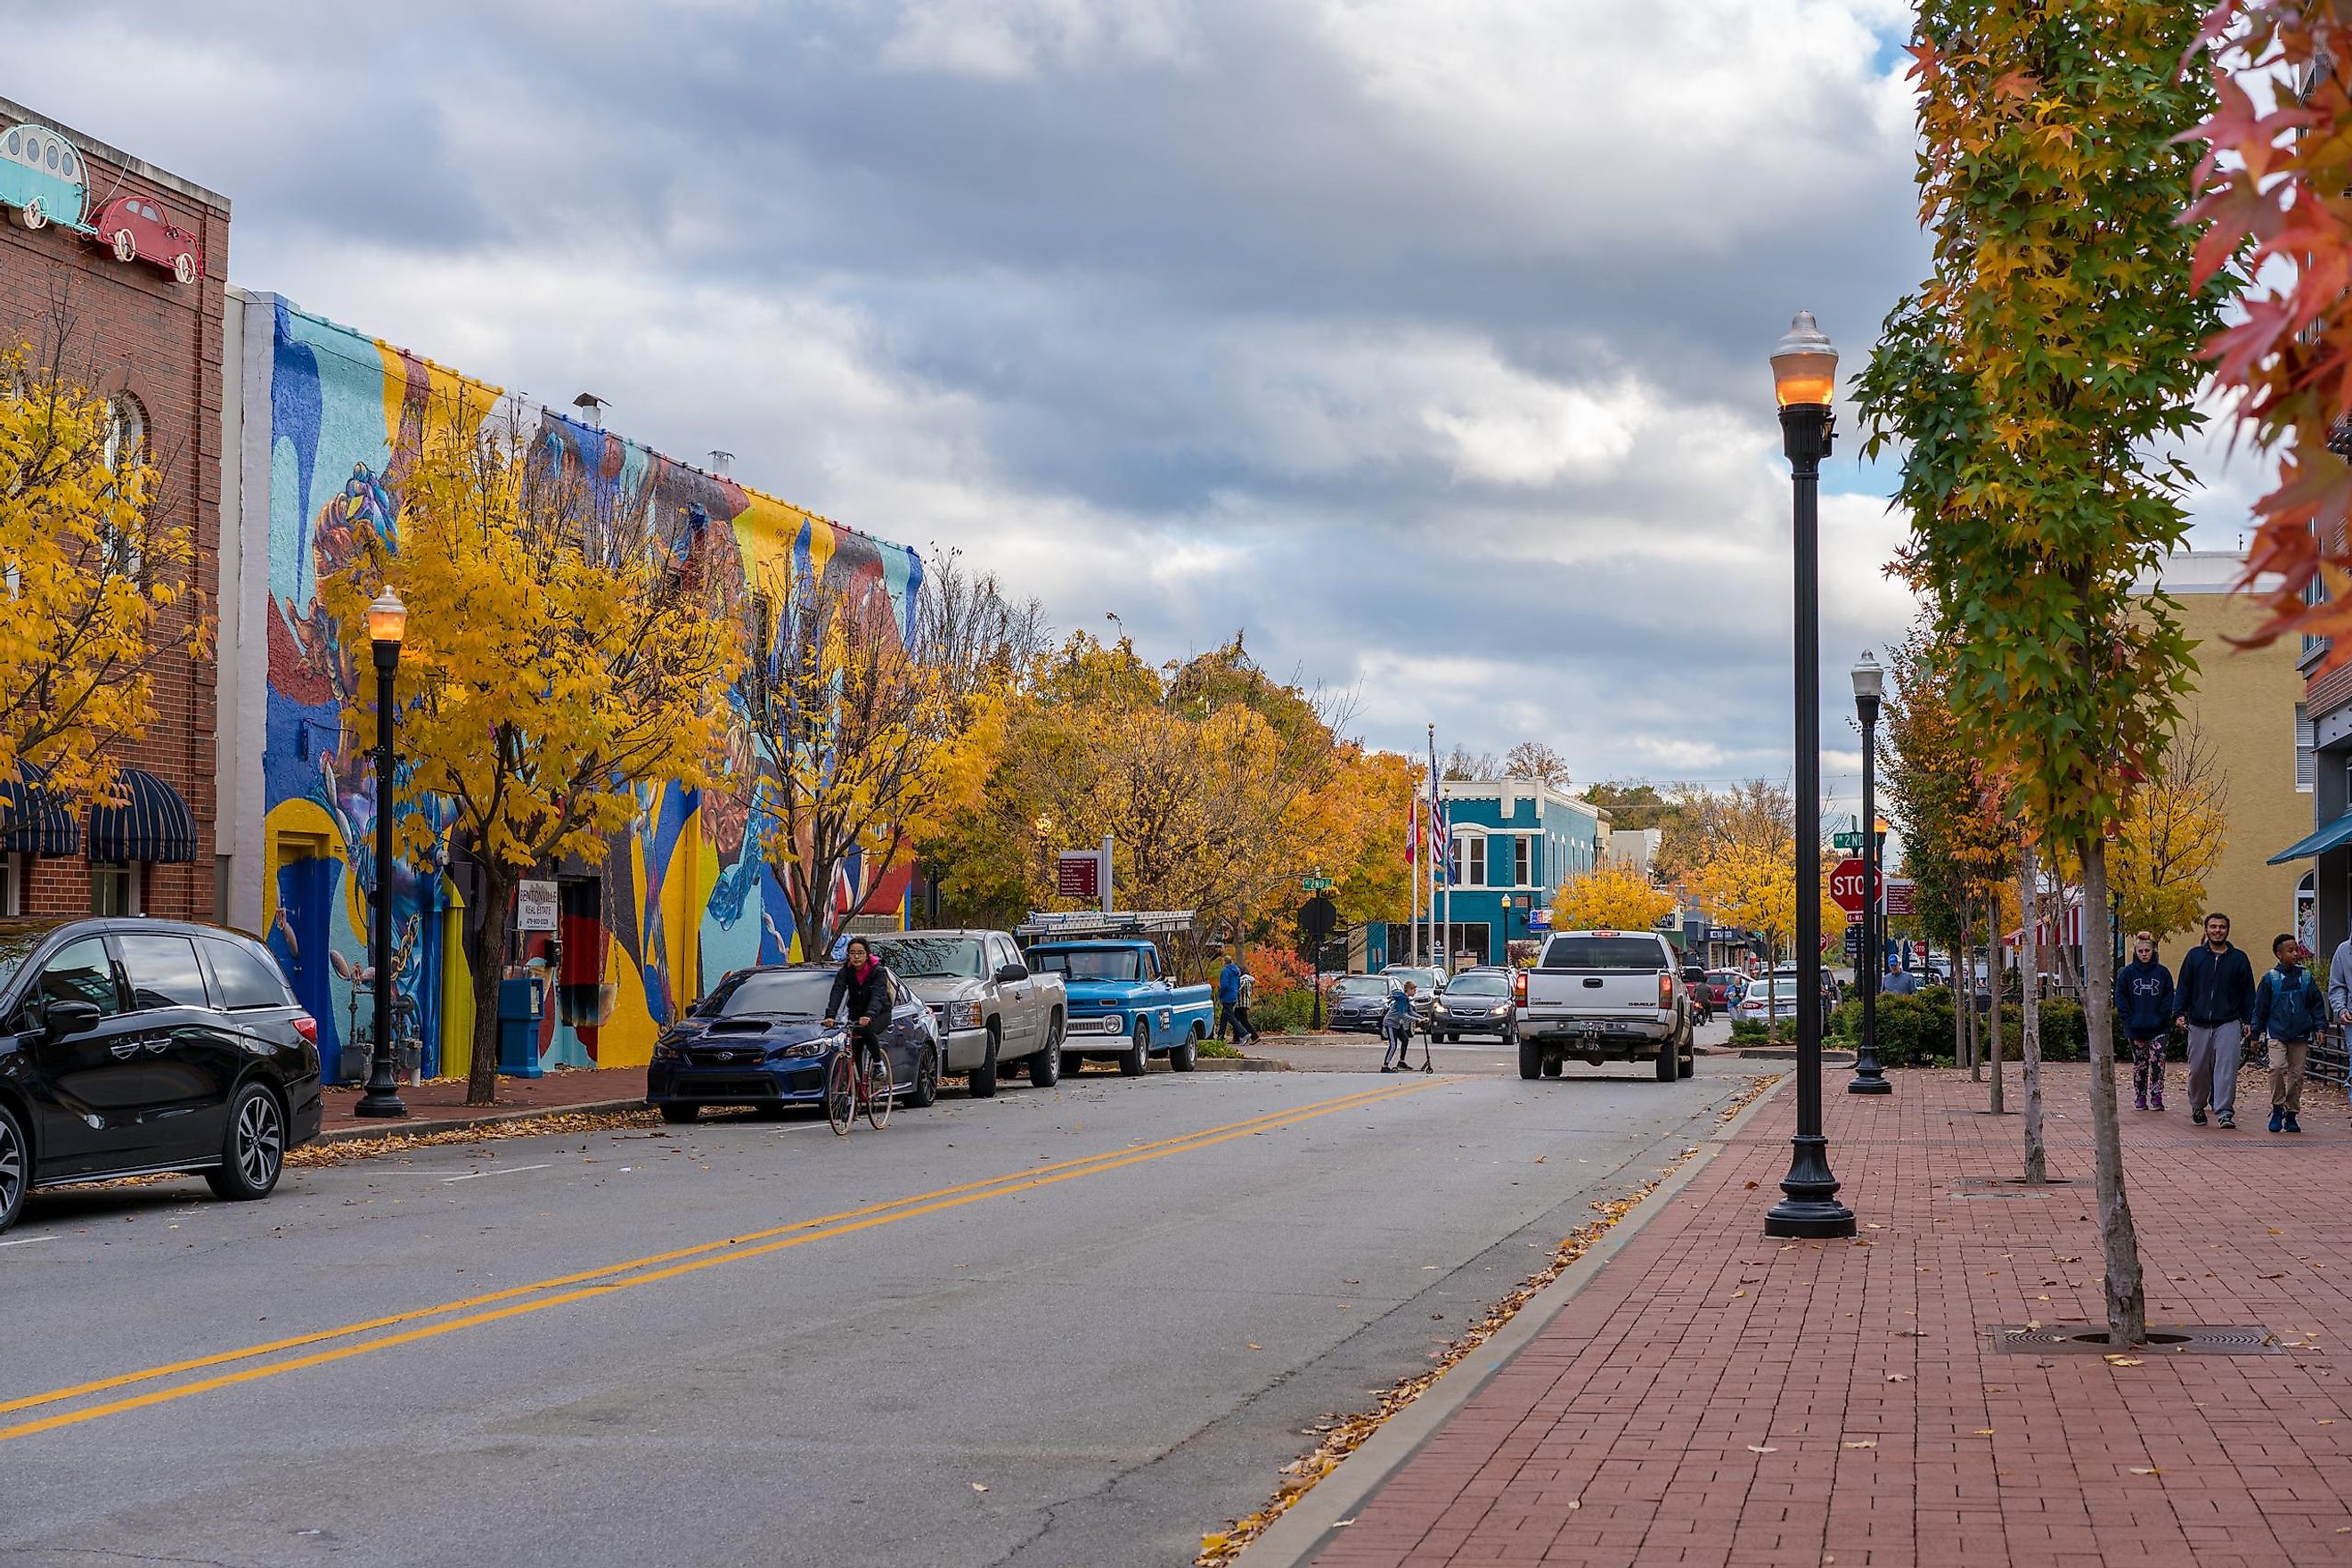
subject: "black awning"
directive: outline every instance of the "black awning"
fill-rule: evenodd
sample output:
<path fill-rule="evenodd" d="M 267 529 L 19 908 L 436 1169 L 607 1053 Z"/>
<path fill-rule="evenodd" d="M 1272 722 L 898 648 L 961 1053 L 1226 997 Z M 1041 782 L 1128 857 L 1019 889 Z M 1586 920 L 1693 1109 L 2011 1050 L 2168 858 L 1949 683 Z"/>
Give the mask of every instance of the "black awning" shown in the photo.
<path fill-rule="evenodd" d="M 0 853 L 60 857 L 75 855 L 79 847 L 79 835 L 75 816 L 65 802 L 49 789 L 47 772 L 37 764 L 19 762 L 17 781 L 0 782 Z"/>
<path fill-rule="evenodd" d="M 196 836 L 190 808 L 177 790 L 155 775 L 139 769 L 121 769 L 111 790 L 122 804 L 93 805 L 89 819 L 89 858 L 94 861 L 189 862 L 195 858 Z"/>

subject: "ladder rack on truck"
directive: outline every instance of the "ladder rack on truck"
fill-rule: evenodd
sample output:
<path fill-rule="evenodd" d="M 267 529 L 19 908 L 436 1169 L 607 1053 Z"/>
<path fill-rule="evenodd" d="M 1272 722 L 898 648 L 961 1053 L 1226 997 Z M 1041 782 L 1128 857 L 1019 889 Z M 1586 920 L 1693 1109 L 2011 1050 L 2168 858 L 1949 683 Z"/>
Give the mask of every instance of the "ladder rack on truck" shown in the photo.
<path fill-rule="evenodd" d="M 1082 911 L 1062 912 L 1034 911 L 1013 933 L 1024 945 L 1040 941 L 1075 941 L 1118 938 L 1155 938 L 1190 931 L 1193 922 L 1192 910 L 1118 912 Z"/>

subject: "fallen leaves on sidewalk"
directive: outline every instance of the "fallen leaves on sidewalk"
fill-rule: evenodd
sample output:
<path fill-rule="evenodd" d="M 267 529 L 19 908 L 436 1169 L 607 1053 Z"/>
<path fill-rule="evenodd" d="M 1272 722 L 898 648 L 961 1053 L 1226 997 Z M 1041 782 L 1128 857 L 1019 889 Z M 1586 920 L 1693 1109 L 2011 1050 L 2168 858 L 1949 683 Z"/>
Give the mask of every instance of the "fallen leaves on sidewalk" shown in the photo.
<path fill-rule="evenodd" d="M 1879 1445 L 1874 1440 L 1848 1440 L 1842 1444 L 1843 1448 L 1857 1450 L 1874 1449 Z"/>
<path fill-rule="evenodd" d="M 572 1134 L 656 1125 L 656 1113 L 649 1109 L 606 1112 L 552 1112 L 549 1114 L 468 1128 L 427 1129 L 387 1137 L 310 1144 L 288 1152 L 282 1163 L 290 1169 L 332 1166 L 423 1148 L 557 1133 Z"/>

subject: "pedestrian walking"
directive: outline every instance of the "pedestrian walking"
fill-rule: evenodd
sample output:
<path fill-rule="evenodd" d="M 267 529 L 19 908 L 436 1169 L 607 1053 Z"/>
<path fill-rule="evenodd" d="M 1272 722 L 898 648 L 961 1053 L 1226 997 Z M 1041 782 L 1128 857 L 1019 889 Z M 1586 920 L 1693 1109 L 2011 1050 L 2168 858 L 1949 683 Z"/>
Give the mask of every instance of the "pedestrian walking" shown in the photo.
<path fill-rule="evenodd" d="M 1238 996 L 1233 1011 L 1236 1021 L 1236 1045 L 1254 1046 L 1261 1038 L 1252 1018 L 1255 985 L 1255 977 L 1244 968 L 1240 976 Z"/>
<path fill-rule="evenodd" d="M 1415 1024 L 1414 1001 L 1416 984 L 1409 980 L 1390 993 L 1388 1010 L 1382 1020 L 1384 1048 L 1382 1072 L 1402 1070 L 1405 1064 Z"/>
<path fill-rule="evenodd" d="M 2178 1025 L 2188 1033 L 2189 1091 L 2192 1123 L 2204 1125 L 2210 1108 L 2220 1129 L 2233 1130 L 2237 1076 L 2252 1016 L 2255 988 L 2252 966 L 2244 952 L 2230 943 L 2231 921 L 2226 914 L 2211 913 L 2204 921 L 2205 942 L 2184 957 L 2177 985 Z"/>
<path fill-rule="evenodd" d="M 1215 996 L 1219 1015 L 1215 1034 L 1222 1041 L 1238 1028 L 1235 1011 L 1240 1000 L 1242 980 L 1244 974 L 1235 954 L 1229 952 L 1219 974 Z"/>
<path fill-rule="evenodd" d="M 2144 931 L 2134 933 L 2132 961 L 2116 975 L 2115 1005 L 2131 1045 L 2136 1110 L 2162 1111 L 2164 1064 L 2168 1038 L 2177 1011 L 2175 981 L 2169 971 L 2158 961 L 2157 942 L 2150 932 Z"/>
<path fill-rule="evenodd" d="M 2257 994 L 2252 1026 L 2254 1036 L 2266 1039 L 2272 1108 L 2268 1129 L 2272 1133 L 2301 1133 L 2298 1119 L 2302 1086 L 2312 1040 L 2326 1016 L 2318 985 L 2303 963 L 2309 955 L 2293 934 L 2280 934 L 2272 944 L 2276 964 L 2264 975 Z"/>
<path fill-rule="evenodd" d="M 1890 958 L 1880 984 L 1880 994 L 1889 995 L 1916 995 L 1917 989 L 1917 980 L 1910 972 L 1903 967 L 1898 960 Z"/>

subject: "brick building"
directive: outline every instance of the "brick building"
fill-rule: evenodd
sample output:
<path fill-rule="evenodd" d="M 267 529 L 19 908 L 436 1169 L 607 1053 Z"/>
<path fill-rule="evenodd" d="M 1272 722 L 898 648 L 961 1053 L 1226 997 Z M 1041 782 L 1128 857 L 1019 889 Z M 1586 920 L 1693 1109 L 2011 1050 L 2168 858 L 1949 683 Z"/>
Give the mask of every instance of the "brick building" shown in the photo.
<path fill-rule="evenodd" d="M 227 199 L 0 97 L 0 340 L 43 363 L 54 362 L 112 399 L 116 439 L 143 441 L 163 476 L 158 505 L 192 528 L 196 593 L 156 629 L 163 647 L 184 647 L 190 614 L 212 615 L 217 607 L 225 290 L 230 209 Z M 146 734 L 120 747 L 119 803 L 79 809 L 47 798 L 31 777 L 0 845 L 0 912 L 36 914 L 130 911 L 210 919 L 219 903 L 214 858 L 216 769 L 214 660 L 173 653 L 152 668 L 157 716 Z"/>

